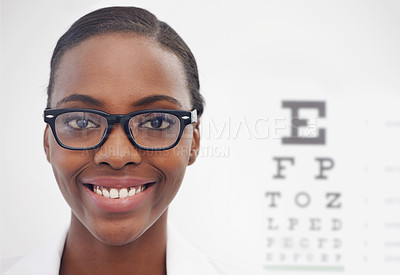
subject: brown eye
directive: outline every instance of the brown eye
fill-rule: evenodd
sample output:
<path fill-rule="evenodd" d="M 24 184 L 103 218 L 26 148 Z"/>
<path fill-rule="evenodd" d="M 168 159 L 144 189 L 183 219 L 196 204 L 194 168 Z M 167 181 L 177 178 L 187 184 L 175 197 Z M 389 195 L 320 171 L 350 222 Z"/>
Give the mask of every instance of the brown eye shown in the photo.
<path fill-rule="evenodd" d="M 97 126 L 92 122 L 88 120 L 84 119 L 76 119 L 68 122 L 68 126 L 74 129 L 81 129 L 96 128 Z"/>
<path fill-rule="evenodd" d="M 63 122 L 65 126 L 75 130 L 84 130 L 88 129 L 97 128 L 99 127 L 99 123 L 97 123 L 98 119 L 96 121 L 96 118 L 90 115 L 86 114 L 72 113 L 68 113 L 63 116 Z"/>
<path fill-rule="evenodd" d="M 156 116 L 148 118 L 144 121 L 139 125 L 140 128 L 144 128 L 156 130 L 162 130 L 167 129 L 173 125 L 174 123 L 174 121 L 170 119 L 168 114 L 159 114 Z"/>

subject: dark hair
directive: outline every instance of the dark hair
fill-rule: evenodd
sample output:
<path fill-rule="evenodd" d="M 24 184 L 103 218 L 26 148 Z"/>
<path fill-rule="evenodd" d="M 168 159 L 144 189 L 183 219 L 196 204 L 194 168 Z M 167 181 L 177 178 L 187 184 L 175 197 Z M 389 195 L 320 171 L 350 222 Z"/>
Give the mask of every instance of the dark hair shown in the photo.
<path fill-rule="evenodd" d="M 199 115 L 203 114 L 204 104 L 204 100 L 200 93 L 200 86 L 196 61 L 192 53 L 189 48 L 179 35 L 167 24 L 159 20 L 151 13 L 144 9 L 133 7 L 109 7 L 94 11 L 82 17 L 72 25 L 69 29 L 58 41 L 53 53 L 51 61 L 51 69 L 49 83 L 47 91 L 48 94 L 47 107 L 50 107 L 51 96 L 53 91 L 56 73 L 61 59 L 65 52 L 86 39 L 101 34 L 117 32 L 128 33 L 133 32 L 153 39 L 165 48 L 175 54 L 181 62 L 185 73 L 193 107 L 196 109 Z"/>

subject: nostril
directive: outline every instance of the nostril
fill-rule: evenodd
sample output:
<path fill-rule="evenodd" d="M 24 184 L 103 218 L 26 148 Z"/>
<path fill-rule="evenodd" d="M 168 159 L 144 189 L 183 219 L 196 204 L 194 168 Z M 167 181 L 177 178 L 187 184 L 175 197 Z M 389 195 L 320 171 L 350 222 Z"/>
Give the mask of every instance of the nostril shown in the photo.
<path fill-rule="evenodd" d="M 98 149 L 94 156 L 94 161 L 96 165 L 105 165 L 110 166 L 115 169 L 120 169 L 127 165 L 138 165 L 142 160 L 141 154 L 137 150 L 130 142 L 128 144 L 121 146 L 115 146 L 110 143 L 106 143 Z"/>

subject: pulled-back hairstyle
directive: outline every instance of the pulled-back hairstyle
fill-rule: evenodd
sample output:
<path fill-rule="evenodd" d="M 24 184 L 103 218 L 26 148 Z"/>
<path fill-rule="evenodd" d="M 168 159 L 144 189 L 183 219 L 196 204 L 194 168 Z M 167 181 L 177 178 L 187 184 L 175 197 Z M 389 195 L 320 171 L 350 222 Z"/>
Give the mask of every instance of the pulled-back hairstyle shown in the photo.
<path fill-rule="evenodd" d="M 159 20 L 151 13 L 144 9 L 133 7 L 109 7 L 94 11 L 82 17 L 72 25 L 66 33 L 58 40 L 51 59 L 51 69 L 49 83 L 47 91 L 48 96 L 47 103 L 47 107 L 50 107 L 51 98 L 53 91 L 55 78 L 60 61 L 65 52 L 88 38 L 98 35 L 108 33 L 134 33 L 154 39 L 164 48 L 172 52 L 178 57 L 182 64 L 184 70 L 193 108 L 196 109 L 199 115 L 203 114 L 204 104 L 204 100 L 200 93 L 200 86 L 196 61 L 192 53 L 189 48 L 179 35 L 167 24 Z"/>

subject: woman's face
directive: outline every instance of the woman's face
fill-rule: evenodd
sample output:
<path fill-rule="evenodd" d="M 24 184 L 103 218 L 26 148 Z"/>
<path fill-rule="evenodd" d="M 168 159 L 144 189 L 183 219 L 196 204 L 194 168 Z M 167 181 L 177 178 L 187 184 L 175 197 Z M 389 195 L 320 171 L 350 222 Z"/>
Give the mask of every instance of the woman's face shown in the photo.
<path fill-rule="evenodd" d="M 45 131 L 44 144 L 47 159 L 51 164 L 59 187 L 75 218 L 98 239 L 107 244 L 125 244 L 138 238 L 163 215 L 180 187 L 187 166 L 195 161 L 199 146 L 199 128 L 194 124 L 186 126 L 181 140 L 177 146 L 169 150 L 156 152 L 140 150 L 133 146 L 126 135 L 121 125 L 115 124 L 106 142 L 99 149 L 76 151 L 60 148 L 48 126 Z M 176 55 L 163 49 L 156 43 L 145 37 L 132 34 L 124 34 L 112 33 L 89 38 L 66 52 L 62 58 L 57 72 L 51 104 L 51 108 L 87 108 L 101 110 L 111 114 L 125 114 L 144 109 L 174 109 L 191 111 L 190 98 L 182 66 Z M 93 186 L 101 186 L 109 190 L 135 187 L 137 191 L 140 185 L 150 186 L 133 196 L 113 199 L 97 194 L 91 190 Z"/>

